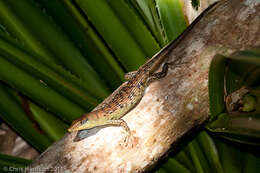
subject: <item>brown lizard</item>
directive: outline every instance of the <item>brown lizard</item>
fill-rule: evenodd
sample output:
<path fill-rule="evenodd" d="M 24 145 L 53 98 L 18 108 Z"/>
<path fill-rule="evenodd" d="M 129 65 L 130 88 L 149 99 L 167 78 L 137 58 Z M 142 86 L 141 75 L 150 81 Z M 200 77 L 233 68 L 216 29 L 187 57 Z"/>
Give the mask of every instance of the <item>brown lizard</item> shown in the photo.
<path fill-rule="evenodd" d="M 151 59 L 143 65 L 136 71 L 127 73 L 125 76 L 128 81 L 114 96 L 111 101 L 104 105 L 99 109 L 93 111 L 89 113 L 83 115 L 77 119 L 73 121 L 71 125 L 68 130 L 70 132 L 83 130 L 93 128 L 99 126 L 112 125 L 119 126 L 123 127 L 126 131 L 130 133 L 130 130 L 126 122 L 121 118 L 128 112 L 137 105 L 142 98 L 148 85 L 153 81 L 162 78 L 167 75 L 168 66 L 173 64 L 177 62 L 178 58 L 172 62 L 163 64 L 162 71 L 155 74 L 155 72 L 159 67 L 165 59 L 168 52 L 178 45 L 183 38 L 194 26 L 204 14 L 216 4 L 212 4 L 209 8 L 202 13 L 178 38 L 164 48 Z"/>
<path fill-rule="evenodd" d="M 129 129 L 127 125 L 124 120 L 120 119 L 122 117 L 130 110 L 137 105 L 143 96 L 145 90 L 150 83 L 155 80 L 164 77 L 167 73 L 168 67 L 168 63 L 164 64 L 161 72 L 155 73 L 154 72 L 160 64 L 161 60 L 157 60 L 155 57 L 145 64 L 137 71 L 131 72 L 126 74 L 125 76 L 128 81 L 125 86 L 121 88 L 111 101 L 109 103 L 105 104 L 99 109 L 83 115 L 74 121 L 68 130 L 69 132 L 81 130 L 88 129 L 98 126 L 107 125 L 113 125 L 122 126 L 125 130 L 129 132 Z"/>

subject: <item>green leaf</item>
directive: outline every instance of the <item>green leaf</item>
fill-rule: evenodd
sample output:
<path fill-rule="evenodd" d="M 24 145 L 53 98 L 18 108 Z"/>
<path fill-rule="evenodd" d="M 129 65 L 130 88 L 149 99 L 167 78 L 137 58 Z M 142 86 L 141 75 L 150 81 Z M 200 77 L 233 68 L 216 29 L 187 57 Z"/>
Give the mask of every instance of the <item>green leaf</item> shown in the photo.
<path fill-rule="evenodd" d="M 18 94 L 16 91 L 9 87 L 5 87 L 5 91 L 6 89 L 15 99 L 20 105 L 20 106 L 25 108 L 23 109 L 27 111 L 27 116 L 29 113 L 30 119 L 34 122 L 32 123 L 37 123 L 37 124 L 44 133 L 47 136 L 54 141 L 56 141 L 60 139 L 66 132 L 68 127 L 65 123 L 57 118 L 52 114 L 48 112 L 34 103 Z"/>
<path fill-rule="evenodd" d="M 167 43 L 167 39 L 165 35 L 163 33 L 163 29 L 160 22 L 159 15 L 157 12 L 156 7 L 155 1 L 153 0 L 130 0 L 131 3 L 130 4 L 136 8 L 136 11 L 138 11 L 143 20 L 149 28 L 158 41 L 161 47 L 165 46 Z"/>
<path fill-rule="evenodd" d="M 254 173 L 259 172 L 260 168 L 260 159 L 258 158 L 254 155 L 250 153 L 247 153 L 247 155 L 245 161 L 245 166 L 243 170 L 244 173 Z"/>
<path fill-rule="evenodd" d="M 260 67 L 259 69 L 260 61 L 260 50 L 258 49 L 251 49 L 253 50 L 249 50 L 239 51 L 230 56 L 227 57 L 227 58 L 232 60 L 233 65 L 231 70 L 232 70 L 236 73 L 242 76 L 241 79 L 240 83 L 244 84 L 242 85 L 250 86 L 258 84 L 259 86 L 260 82 Z"/>
<path fill-rule="evenodd" d="M 134 13 L 134 11 L 129 4 L 124 1 L 126 0 L 118 0 L 116 1 L 108 1 L 108 3 L 112 8 L 113 10 L 117 15 L 119 19 L 128 30 L 130 34 L 131 34 L 133 39 L 135 39 L 137 43 L 144 53 L 145 53 L 146 57 L 151 57 L 160 50 L 160 48 L 156 41 L 153 37 L 150 32 L 143 23 L 139 16 Z"/>
<path fill-rule="evenodd" d="M 209 130 L 218 134 L 222 137 L 229 140 L 237 142 L 242 143 L 253 145 L 259 145 L 260 138 L 259 119 L 260 115 L 255 111 L 257 106 L 258 101 L 257 96 L 250 95 L 246 95 L 243 99 L 243 107 L 241 104 L 241 109 L 235 112 L 227 113 L 223 113 L 225 107 L 223 96 L 224 98 L 224 72 L 226 68 L 224 64 L 225 58 L 232 59 L 229 62 L 229 68 L 225 79 L 227 88 L 227 93 L 230 94 L 234 91 L 240 87 L 245 86 L 252 86 L 259 85 L 260 67 L 259 69 L 260 59 L 260 51 L 256 49 L 250 50 L 239 51 L 230 56 L 224 58 L 224 57 L 218 55 L 212 60 L 210 68 L 209 77 L 209 89 L 210 105 L 211 115 L 216 116 L 216 120 L 210 123 L 208 127 Z"/>
<path fill-rule="evenodd" d="M 81 115 L 86 112 L 78 106 L 72 102 L 66 99 L 66 98 L 47 86 L 45 83 L 40 80 L 33 77 L 32 76 L 6 60 L 7 59 L 0 54 L 0 79 L 4 81 L 19 91 L 31 98 L 36 102 L 52 112 L 56 113 L 62 119 L 70 123 L 74 119 Z"/>
<path fill-rule="evenodd" d="M 60 64 L 62 64 L 74 74 L 78 76 L 87 83 L 88 91 L 99 98 L 104 99 L 110 92 L 93 69 L 75 46 L 56 24 L 47 16 L 42 12 L 29 0 L 23 0 L 15 1 L 17 0 L 3 1 L 1 0 L 0 4 L 5 4 L 4 8 L 6 13 L 12 13 L 16 14 L 11 17 L 4 20 L 14 25 L 7 26 L 9 31 L 10 28 L 18 32 L 15 26 L 16 23 L 21 23 L 27 31 L 26 33 L 20 36 L 21 40 L 25 41 L 26 39 L 32 37 L 36 39 L 29 45 L 34 45 L 39 44 L 49 51 L 55 58 Z M 37 53 L 39 52 L 35 49 L 32 49 Z"/>
<path fill-rule="evenodd" d="M 13 9 L 9 6 L 8 2 L 4 0 L 0 0 L 0 23 L 14 36 L 20 40 L 24 42 L 22 43 L 25 44 L 40 55 L 46 59 L 50 60 L 49 61 L 58 63 L 58 62 L 48 49 L 42 44 L 38 41 L 37 36 L 33 34 L 33 30 L 32 32 L 15 13 Z M 15 0 L 10 0 L 13 1 Z"/>
<path fill-rule="evenodd" d="M 29 106 L 33 117 L 38 123 L 41 128 L 49 138 L 55 141 L 56 141 L 62 138 L 67 131 L 68 125 L 67 125 L 53 115 L 49 113 L 40 107 L 35 104 L 31 102 L 30 101 Z"/>
<path fill-rule="evenodd" d="M 209 125 L 209 130 L 222 136 L 223 137 L 232 141 L 253 145 L 259 145 L 260 143 L 260 115 L 249 113 L 245 114 L 233 114 L 235 115 L 221 114 L 222 115 L 218 117 L 218 119 Z"/>
<path fill-rule="evenodd" d="M 223 112 L 225 108 L 224 97 L 224 81 L 225 65 L 225 61 L 226 61 L 225 57 L 224 57 L 220 55 L 216 55 L 212 60 L 210 66 L 208 80 L 209 99 L 210 109 L 210 113 L 211 119 L 213 119 L 219 114 Z"/>
<path fill-rule="evenodd" d="M 157 171 L 155 172 L 158 173 L 167 173 L 167 171 L 165 169 L 161 168 Z"/>
<path fill-rule="evenodd" d="M 200 145 L 201 146 L 208 161 L 209 161 L 212 172 L 220 173 L 224 173 L 223 170 L 222 165 L 221 165 L 218 153 L 218 151 L 214 142 L 212 138 L 204 131 L 202 131 L 198 136 L 198 138 Z"/>
<path fill-rule="evenodd" d="M 221 163 L 222 166 L 225 173 L 241 173 L 242 171 L 242 167 L 244 162 L 243 157 L 241 152 L 234 148 L 235 147 L 230 144 L 227 144 L 219 140 L 215 140 L 219 154 L 220 159 Z"/>
<path fill-rule="evenodd" d="M 190 171 L 194 170 L 194 167 L 191 160 L 190 159 L 184 151 L 179 151 L 173 158 L 177 160 L 175 161 L 177 161 L 183 165 Z"/>
<path fill-rule="evenodd" d="M 243 87 L 244 82 L 243 78 L 244 74 L 241 74 L 247 72 L 249 67 L 247 64 L 236 61 L 229 61 L 228 66 L 228 67 L 225 78 L 227 79 L 225 85 L 226 83 L 226 87 L 227 95 L 228 95 L 242 87 Z M 236 72 L 239 71 L 238 73 Z"/>
<path fill-rule="evenodd" d="M 241 62 L 249 63 L 251 64 L 260 66 L 260 49 L 253 49 L 249 50 L 239 51 L 231 56 L 227 57 L 228 58 L 240 61 Z"/>
<path fill-rule="evenodd" d="M 201 173 L 206 172 L 204 173 L 210 172 L 210 169 L 207 161 L 201 149 L 200 148 L 198 143 L 196 139 L 193 140 L 189 143 L 187 147 L 188 147 L 188 151 L 190 152 L 191 159 L 192 157 L 193 164 L 197 173 Z"/>
<path fill-rule="evenodd" d="M 76 0 L 77 3 L 83 11 L 87 16 L 90 21 L 96 28 L 99 33 L 110 47 L 113 51 L 120 61 L 128 71 L 134 71 L 143 64 L 146 60 L 146 53 L 142 49 L 138 43 L 133 37 L 130 33 L 131 33 L 125 24 L 120 20 L 119 16 L 120 14 L 115 13 L 111 7 L 106 0 L 92 1 L 94 0 Z M 102 11 L 102 13 L 99 12 Z"/>
<path fill-rule="evenodd" d="M 94 108 L 100 101 L 93 96 L 88 93 L 86 84 L 82 82 L 77 78 L 70 74 L 59 66 L 44 60 L 45 59 L 38 58 L 39 56 L 33 53 L 26 50 L 20 45 L 15 41 L 8 37 L 4 35 L 0 34 L 0 51 L 1 49 L 0 55 L 3 55 L 9 62 L 13 63 L 28 73 L 29 73 L 34 77 L 51 87 L 65 96 L 69 99 L 72 100 L 87 110 Z"/>
<path fill-rule="evenodd" d="M 184 14 L 182 10 L 182 6 L 180 0 L 155 0 L 158 10 L 162 26 L 167 37 L 167 41 L 168 43 L 177 38 L 179 34 L 180 34 L 184 31 L 188 24 L 186 20 L 185 19 Z"/>
<path fill-rule="evenodd" d="M 20 105 L 16 101 L 7 91 L 6 93 L 6 88 L 1 85 L 0 86 L 0 99 L 1 97 L 0 104 L 0 115 L 2 119 L 6 122 L 13 128 L 33 146 L 39 151 L 43 151 L 51 144 L 51 140 L 37 131 L 35 129 L 32 123 L 28 118 L 24 111 L 22 110 Z"/>
<path fill-rule="evenodd" d="M 22 172 L 20 171 L 15 171 L 20 169 L 18 168 L 23 168 L 25 167 L 31 163 L 31 160 L 28 160 L 21 158 L 11 156 L 0 154 L 0 171 L 3 172 Z"/>
<path fill-rule="evenodd" d="M 77 47 L 84 55 L 84 56 L 91 65 L 98 73 L 102 79 L 106 81 L 112 89 L 114 89 L 119 86 L 124 79 L 124 72 L 117 61 L 116 61 L 114 56 L 111 51 L 105 44 L 95 30 L 77 9 L 71 1 L 67 1 L 53 0 L 52 1 L 46 0 L 37 0 L 46 10 L 47 14 L 51 15 L 55 21 L 55 22 L 59 24 L 69 37 L 73 40 Z M 63 19 L 66 18 L 66 20 Z"/>
<path fill-rule="evenodd" d="M 162 165 L 162 166 L 164 169 L 165 170 L 168 172 L 172 172 L 185 173 L 190 173 L 190 171 L 184 167 L 184 166 L 174 159 L 173 158 L 169 158 L 167 162 Z"/>

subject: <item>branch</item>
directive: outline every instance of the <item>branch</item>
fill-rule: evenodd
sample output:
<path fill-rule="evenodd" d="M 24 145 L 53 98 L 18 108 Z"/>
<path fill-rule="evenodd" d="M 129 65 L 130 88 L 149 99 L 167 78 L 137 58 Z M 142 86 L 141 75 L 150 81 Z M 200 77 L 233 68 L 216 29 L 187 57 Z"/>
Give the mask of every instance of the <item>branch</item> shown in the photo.
<path fill-rule="evenodd" d="M 213 57 L 218 53 L 228 55 L 238 50 L 260 46 L 260 3 L 256 0 L 222 0 L 205 14 L 199 22 L 195 24 L 192 30 L 184 35 L 183 39 L 175 47 L 168 51 L 168 57 L 167 61 L 170 62 L 179 57 L 181 64 L 177 66 L 171 66 L 167 76 L 162 79 L 152 83 L 147 89 L 147 91 L 139 104 L 131 111 L 123 117 L 130 129 L 134 138 L 130 145 L 125 146 L 123 141 L 126 135 L 125 131 L 120 127 L 114 127 L 96 128 L 85 132 L 88 137 L 78 142 L 73 141 L 77 133 L 66 134 L 61 140 L 55 143 L 50 147 L 37 159 L 31 165 L 32 168 L 40 168 L 61 169 L 61 172 L 69 171 L 74 172 L 142 172 L 151 169 L 161 157 L 167 153 L 171 147 L 171 145 L 176 143 L 181 137 L 194 127 L 206 121 L 209 113 L 208 92 L 208 77 L 209 65 Z M 112 98 L 110 96 L 106 101 Z"/>

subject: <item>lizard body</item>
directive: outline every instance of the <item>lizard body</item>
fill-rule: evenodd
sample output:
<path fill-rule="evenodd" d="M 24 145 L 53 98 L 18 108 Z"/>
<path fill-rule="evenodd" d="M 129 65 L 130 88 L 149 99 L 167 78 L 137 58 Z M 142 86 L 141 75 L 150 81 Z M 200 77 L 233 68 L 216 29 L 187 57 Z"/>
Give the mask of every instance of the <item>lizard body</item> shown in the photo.
<path fill-rule="evenodd" d="M 156 59 L 152 59 L 145 64 L 137 71 L 128 73 L 125 77 L 129 79 L 127 82 L 118 92 L 111 101 L 106 104 L 99 109 L 83 115 L 74 121 L 68 130 L 69 132 L 81 130 L 88 129 L 99 126 L 106 125 L 115 125 L 122 126 L 126 131 L 130 131 L 126 124 L 121 118 L 130 110 L 137 105 L 143 96 L 145 90 L 149 84 L 151 82 L 155 80 L 163 77 L 166 75 L 168 68 L 168 63 L 164 64 L 162 71 L 157 73 L 153 73 L 159 64 L 159 61 L 155 63 Z"/>
<path fill-rule="evenodd" d="M 178 38 L 168 45 L 155 55 L 137 70 L 138 71 L 127 73 L 125 76 L 128 80 L 111 100 L 111 101 L 106 104 L 99 109 L 83 115 L 77 119 L 73 121 L 71 125 L 68 130 L 70 132 L 88 129 L 93 128 L 98 126 L 111 125 L 122 126 L 126 131 L 130 133 L 130 131 L 125 121 L 121 119 L 124 115 L 137 105 L 142 98 L 144 94 L 146 87 L 153 81 L 162 77 L 166 76 L 169 64 L 175 63 L 178 59 L 177 57 L 173 62 L 164 64 L 161 72 L 155 73 L 155 72 L 166 58 L 169 51 L 176 47 L 183 38 L 193 27 L 207 11 L 217 4 L 215 3 L 208 8 L 198 17 L 195 20 Z"/>

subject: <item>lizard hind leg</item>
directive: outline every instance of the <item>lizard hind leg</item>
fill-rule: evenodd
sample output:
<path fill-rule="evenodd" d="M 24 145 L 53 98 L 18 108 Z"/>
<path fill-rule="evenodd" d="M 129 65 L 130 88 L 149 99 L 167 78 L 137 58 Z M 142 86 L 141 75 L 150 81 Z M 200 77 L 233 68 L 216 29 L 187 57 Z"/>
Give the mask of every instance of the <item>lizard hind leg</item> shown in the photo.
<path fill-rule="evenodd" d="M 157 73 L 151 74 L 151 75 L 148 80 L 148 83 L 150 83 L 154 81 L 162 78 L 166 76 L 168 71 L 169 65 L 169 63 L 165 63 L 162 68 L 162 71 L 161 71 Z"/>
<path fill-rule="evenodd" d="M 132 138 L 131 132 L 126 122 L 122 119 L 115 119 L 113 120 L 109 120 L 107 123 L 107 124 L 115 126 L 119 126 L 123 128 L 127 133 L 127 135 L 124 140 L 124 141 L 126 145 L 126 146 L 131 143 L 131 136 Z"/>

